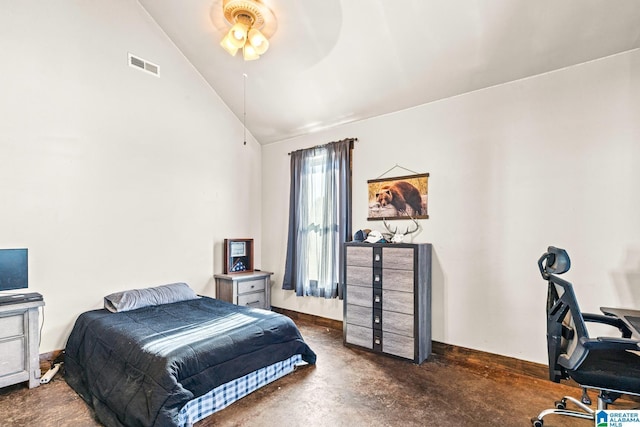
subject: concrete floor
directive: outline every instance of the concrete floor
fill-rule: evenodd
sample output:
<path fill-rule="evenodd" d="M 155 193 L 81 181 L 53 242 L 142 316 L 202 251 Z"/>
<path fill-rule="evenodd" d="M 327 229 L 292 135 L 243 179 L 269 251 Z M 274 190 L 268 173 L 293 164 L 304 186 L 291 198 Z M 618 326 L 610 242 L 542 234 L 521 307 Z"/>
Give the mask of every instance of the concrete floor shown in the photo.
<path fill-rule="evenodd" d="M 530 419 L 565 394 L 579 397 L 580 390 L 564 385 L 495 369 L 479 370 L 453 364 L 434 356 L 420 366 L 404 361 L 342 346 L 342 331 L 297 321 L 304 338 L 318 356 L 317 365 L 305 367 L 259 390 L 221 411 L 198 423 L 196 427 L 227 426 L 258 426 L 262 427 L 315 426 L 347 427 L 370 426 L 453 426 L 494 426 L 521 427 L 531 426 Z M 61 376 L 56 376 L 52 382 L 30 390 L 23 384 L 0 389 L 0 426 L 46 426 L 83 427 L 100 426 L 93 418 L 93 412 L 69 387 Z M 594 426 L 593 421 L 552 416 L 545 418 L 544 427 Z"/>

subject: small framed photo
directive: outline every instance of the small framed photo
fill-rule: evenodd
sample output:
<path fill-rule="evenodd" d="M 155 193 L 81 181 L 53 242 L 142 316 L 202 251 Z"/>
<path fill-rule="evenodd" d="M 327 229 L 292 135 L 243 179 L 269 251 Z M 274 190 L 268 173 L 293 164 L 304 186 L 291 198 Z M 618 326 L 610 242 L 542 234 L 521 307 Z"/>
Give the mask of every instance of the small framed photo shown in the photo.
<path fill-rule="evenodd" d="M 232 241 L 229 243 L 230 251 L 230 256 L 233 257 L 246 256 L 246 242 L 244 241 Z"/>
<path fill-rule="evenodd" d="M 224 239 L 224 274 L 241 273 L 254 272 L 253 259 L 253 239 Z"/>

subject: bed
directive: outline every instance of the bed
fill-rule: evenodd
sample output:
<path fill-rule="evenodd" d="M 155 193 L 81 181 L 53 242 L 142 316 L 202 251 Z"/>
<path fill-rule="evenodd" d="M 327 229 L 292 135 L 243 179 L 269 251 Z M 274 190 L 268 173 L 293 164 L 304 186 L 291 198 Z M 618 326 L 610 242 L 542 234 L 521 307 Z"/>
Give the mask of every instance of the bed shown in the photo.
<path fill-rule="evenodd" d="M 190 298 L 173 301 L 169 298 L 116 308 L 105 299 L 105 309 L 88 311 L 79 316 L 68 339 L 65 351 L 65 377 L 68 384 L 94 409 L 98 420 L 108 427 L 135 426 L 187 426 L 223 408 L 256 389 L 293 371 L 298 364 L 315 364 L 316 355 L 305 342 L 296 326 L 288 317 L 269 311 L 238 306 L 223 301 L 194 295 Z"/>

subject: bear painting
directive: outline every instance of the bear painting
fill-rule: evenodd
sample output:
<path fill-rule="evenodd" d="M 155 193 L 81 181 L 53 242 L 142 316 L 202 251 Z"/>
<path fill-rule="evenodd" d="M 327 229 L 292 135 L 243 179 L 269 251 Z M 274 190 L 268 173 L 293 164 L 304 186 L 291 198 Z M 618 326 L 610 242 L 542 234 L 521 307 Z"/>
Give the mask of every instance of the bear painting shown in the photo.
<path fill-rule="evenodd" d="M 393 205 L 399 213 L 408 215 L 407 206 L 410 206 L 413 210 L 412 215 L 416 216 L 422 214 L 422 203 L 421 196 L 417 188 L 411 184 L 405 181 L 397 181 L 390 185 L 384 185 L 376 195 L 377 201 L 381 207 L 385 207 L 387 205 Z"/>
<path fill-rule="evenodd" d="M 428 218 L 427 213 L 427 180 L 428 174 L 425 175 L 397 178 L 390 180 L 378 180 L 368 181 L 369 185 L 369 219 L 378 219 L 387 218 L 389 219 L 406 217 L 419 218 Z"/>

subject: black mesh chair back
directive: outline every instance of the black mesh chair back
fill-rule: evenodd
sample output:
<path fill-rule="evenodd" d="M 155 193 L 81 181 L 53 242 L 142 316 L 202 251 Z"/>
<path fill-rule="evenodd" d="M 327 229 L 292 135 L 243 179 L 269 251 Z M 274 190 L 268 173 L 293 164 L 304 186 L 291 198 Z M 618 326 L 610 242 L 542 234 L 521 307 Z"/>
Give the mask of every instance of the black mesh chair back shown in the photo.
<path fill-rule="evenodd" d="M 548 281 L 547 305 L 546 309 L 547 317 L 547 340 L 549 364 L 549 379 L 555 382 L 568 378 L 567 369 L 575 369 L 586 357 L 587 351 L 580 343 L 580 337 L 588 337 L 588 332 L 574 292 L 572 284 L 556 276 L 556 274 L 562 274 L 568 271 L 571 265 L 569 256 L 565 250 L 550 246 L 547 251 L 538 261 L 540 271 L 544 279 Z"/>
<path fill-rule="evenodd" d="M 540 273 L 548 285 L 546 306 L 547 334 L 547 344 L 550 381 L 559 382 L 563 379 L 572 379 L 583 388 L 582 400 L 578 400 L 568 395 L 555 403 L 555 408 L 543 410 L 539 415 L 531 420 L 534 427 L 543 427 L 543 417 L 554 414 L 595 420 L 596 411 L 590 407 L 591 403 L 587 390 L 593 389 L 598 391 L 597 410 L 607 409 L 607 405 L 612 403 L 623 394 L 640 395 L 640 341 L 632 339 L 631 329 L 618 317 L 611 315 L 584 313 L 580 309 L 571 283 L 557 276 L 570 270 L 571 262 L 566 251 L 551 245 L 538 261 Z M 590 337 L 586 326 L 586 322 L 604 324 L 617 328 L 622 336 L 616 337 Z M 567 401 L 573 403 L 579 410 L 566 410 Z"/>

